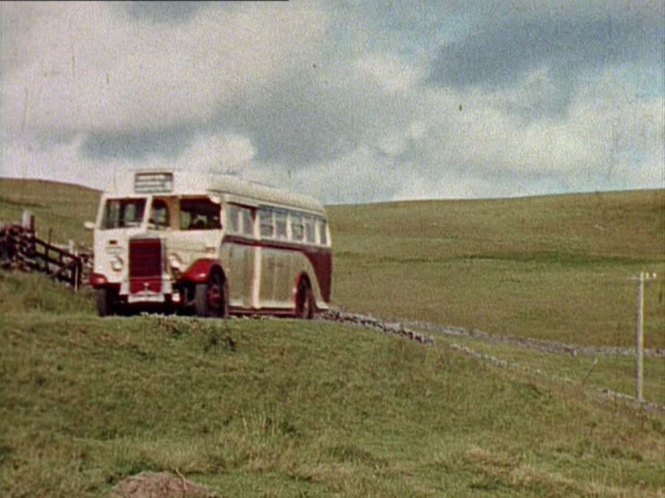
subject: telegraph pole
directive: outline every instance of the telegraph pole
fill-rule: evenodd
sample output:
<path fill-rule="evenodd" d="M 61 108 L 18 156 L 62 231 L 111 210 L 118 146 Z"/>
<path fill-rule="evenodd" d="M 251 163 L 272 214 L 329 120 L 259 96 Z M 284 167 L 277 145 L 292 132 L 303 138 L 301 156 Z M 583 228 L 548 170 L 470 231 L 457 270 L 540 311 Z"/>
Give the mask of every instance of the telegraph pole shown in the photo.
<path fill-rule="evenodd" d="M 657 277 L 656 273 L 641 272 L 638 281 L 638 298 L 637 321 L 637 342 L 636 347 L 637 363 L 636 382 L 637 398 L 640 403 L 644 402 L 643 389 L 644 365 L 644 306 L 644 286 L 646 281 L 654 279 Z"/>

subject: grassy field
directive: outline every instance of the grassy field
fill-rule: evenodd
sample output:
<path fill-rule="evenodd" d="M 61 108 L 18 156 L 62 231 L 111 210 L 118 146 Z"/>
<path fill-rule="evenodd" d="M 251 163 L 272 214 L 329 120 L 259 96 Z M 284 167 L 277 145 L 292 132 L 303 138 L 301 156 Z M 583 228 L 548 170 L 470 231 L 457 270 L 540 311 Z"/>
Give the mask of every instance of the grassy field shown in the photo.
<path fill-rule="evenodd" d="M 665 417 L 600 394 L 601 387 L 631 393 L 632 359 L 602 356 L 588 377 L 592 356 L 565 357 L 461 338 L 436 337 L 435 345 L 426 347 L 375 332 L 323 322 L 229 320 L 224 322 L 158 317 L 98 319 L 89 292 L 76 294 L 39 276 L 0 272 L 0 496 L 106 496 L 116 483 L 143 470 L 168 470 L 210 487 L 224 497 L 359 496 L 665 496 Z M 330 211 L 336 257 L 336 304 L 345 309 L 516 335 L 595 345 L 633 345 L 636 287 L 631 278 L 643 268 L 664 272 L 664 191 L 495 201 L 445 201 L 333 207 Z M 65 185 L 0 181 L 0 220 L 18 219 L 26 203 L 36 215 L 38 229 L 54 228 L 54 239 L 88 241 L 81 222 L 94 217 L 98 193 Z M 647 289 L 647 346 L 662 348 L 664 327 L 661 279 Z M 646 399 L 665 403 L 665 364 L 660 357 L 647 360 Z M 509 361 L 515 368 L 501 368 L 463 353 L 459 345 Z"/>
<path fill-rule="evenodd" d="M 645 344 L 651 348 L 665 349 L 665 190 L 616 193 L 604 193 L 483 201 L 426 201 L 329 207 L 335 256 L 334 304 L 342 309 L 482 330 L 487 332 L 592 345 L 634 346 L 637 290 L 635 279 L 642 270 L 657 272 L 662 276 L 647 286 L 645 296 Z M 94 219 L 100 193 L 71 185 L 43 182 L 0 179 L 0 220 L 19 220 L 25 206 L 35 214 L 43 238 L 51 227 L 54 240 L 64 243 L 71 239 L 91 245 L 91 233 L 83 230 L 83 221 Z"/>
<path fill-rule="evenodd" d="M 341 308 L 358 309 L 381 316 L 406 318 L 482 330 L 487 332 L 568 342 L 573 344 L 634 346 L 637 288 L 634 278 L 643 270 L 654 271 L 665 277 L 665 190 L 621 193 L 557 196 L 508 200 L 404 202 L 361 206 L 342 206 L 329 209 L 336 251 L 335 300 Z M 647 347 L 665 348 L 664 277 L 647 286 L 645 332 Z"/>
<path fill-rule="evenodd" d="M 75 185 L 35 180 L 0 179 L 0 222 L 20 222 L 22 214 L 25 209 L 30 210 L 35 217 L 38 234 L 43 239 L 47 240 L 49 228 L 52 230 L 52 240 L 57 243 L 65 244 L 70 240 L 92 247 L 92 233 L 84 230 L 83 221 L 95 221 L 99 199 L 99 192 Z"/>
<path fill-rule="evenodd" d="M 468 358 L 442 340 L 429 347 L 360 329 L 319 322 L 231 320 L 226 322 L 160 317 L 97 319 L 84 294 L 63 296 L 62 288 L 35 275 L 0 273 L 0 297 L 13 296 L 13 304 L 0 312 L 0 420 L 0 493 L 4 496 L 105 496 L 120 480 L 145 470 L 177 472 L 226 496 L 288 497 L 297 496 L 662 496 L 665 485 L 665 418 L 607 399 L 587 388 L 499 368 Z"/>
<path fill-rule="evenodd" d="M 521 348 L 510 345 L 492 344 L 477 339 L 463 338 L 440 337 L 439 341 L 448 345 L 470 348 L 476 355 L 489 355 L 499 361 L 505 362 L 512 368 L 542 377 L 599 390 L 608 390 L 635 397 L 636 389 L 636 360 L 634 356 L 623 356 L 607 354 L 554 354 L 533 349 Z M 661 357 L 646 357 L 644 361 L 643 395 L 645 400 L 665 406 L 665 360 Z"/>

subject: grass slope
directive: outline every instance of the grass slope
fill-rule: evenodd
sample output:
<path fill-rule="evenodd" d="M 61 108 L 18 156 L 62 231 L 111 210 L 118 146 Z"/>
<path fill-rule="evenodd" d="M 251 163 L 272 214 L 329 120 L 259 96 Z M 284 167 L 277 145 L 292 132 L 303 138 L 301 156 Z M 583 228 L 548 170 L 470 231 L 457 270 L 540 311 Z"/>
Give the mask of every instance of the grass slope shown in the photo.
<path fill-rule="evenodd" d="M 643 270 L 658 272 L 662 277 L 646 287 L 645 344 L 651 348 L 665 349 L 665 210 L 665 190 L 554 196 L 499 200 L 401 202 L 355 206 L 329 207 L 335 256 L 334 300 L 337 306 L 349 310 L 483 330 L 488 332 L 590 345 L 634 346 L 636 310 L 636 276 Z M 91 234 L 83 230 L 82 221 L 94 219 L 99 193 L 82 187 L 48 182 L 0 179 L 0 220 L 19 219 L 24 206 L 32 210 L 43 238 L 50 227 L 54 240 L 65 243 L 69 238 L 91 245 Z"/>
<path fill-rule="evenodd" d="M 100 193 L 94 190 L 79 186 L 69 184 L 37 180 L 0 179 L 0 221 L 9 222 L 20 222 L 22 214 L 25 209 L 30 210 L 35 217 L 37 230 L 40 237 L 44 239 L 48 239 L 48 230 L 52 229 L 52 240 L 57 243 L 66 244 L 70 239 L 92 247 L 92 234 L 84 230 L 83 221 L 90 221 L 95 220 Z"/>
<path fill-rule="evenodd" d="M 665 419 L 598 396 L 594 375 L 614 376 L 618 387 L 626 383 L 625 367 L 603 360 L 584 386 L 524 370 L 497 368 L 463 355 L 450 339 L 440 338 L 429 348 L 362 330 L 316 322 L 234 320 L 225 322 L 147 317 L 104 319 L 95 318 L 90 294 L 74 294 L 39 276 L 0 272 L 0 496 L 106 496 L 115 483 L 142 470 L 169 470 L 211 487 L 226 496 L 662 496 L 665 488 Z M 336 255 L 337 303 L 349 309 L 503 332 L 595 344 L 630 345 L 632 338 L 635 284 L 625 279 L 644 267 L 659 270 L 663 264 L 663 191 L 498 201 L 406 203 L 330 208 Z M 87 241 L 81 222 L 93 218 L 99 193 L 66 185 L 0 180 L 0 220 L 18 219 L 26 203 L 36 215 L 38 229 L 53 228 L 55 241 Z M 555 357 L 467 341 L 476 350 L 579 379 L 588 371 L 589 357 L 561 361 Z M 663 334 L 659 283 L 647 291 L 647 345 L 658 346 Z M 645 392 L 662 403 L 663 383 L 650 381 Z"/>
<path fill-rule="evenodd" d="M 156 317 L 99 319 L 80 295 L 63 299 L 62 288 L 37 276 L 0 273 L 0 301 L 13 300 L 0 314 L 0 490 L 1 496 L 105 496 L 119 480 L 145 470 L 168 470 L 215 489 L 222 496 L 378 496 L 661 496 L 665 487 L 665 419 L 602 398 L 588 390 L 489 366 L 464 356 L 441 340 L 430 348 L 365 330 L 317 322 L 232 320 L 228 322 Z"/>
<path fill-rule="evenodd" d="M 562 341 L 575 344 L 629 346 L 634 344 L 637 291 L 634 279 L 642 270 L 659 272 L 662 278 L 647 286 L 645 330 L 647 347 L 665 348 L 664 278 L 665 272 L 665 190 L 557 196 L 505 200 L 404 202 L 357 206 L 340 206 L 329 209 L 336 253 L 335 300 L 343 308 L 356 309 L 382 316 L 399 317 L 482 330 L 493 333 Z"/>

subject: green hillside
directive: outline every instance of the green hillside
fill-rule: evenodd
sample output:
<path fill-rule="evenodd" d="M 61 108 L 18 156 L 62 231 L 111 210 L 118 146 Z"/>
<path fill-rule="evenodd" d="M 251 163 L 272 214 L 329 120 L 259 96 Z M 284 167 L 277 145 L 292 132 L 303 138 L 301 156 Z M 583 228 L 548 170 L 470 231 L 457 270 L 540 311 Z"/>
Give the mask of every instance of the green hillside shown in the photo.
<path fill-rule="evenodd" d="M 367 496 L 662 496 L 665 488 L 665 415 L 603 394 L 601 387 L 631 394 L 634 366 L 630 357 L 556 355 L 469 339 L 438 336 L 430 347 L 368 330 L 321 321 L 263 320 L 210 321 L 171 317 L 97 318 L 89 291 L 74 292 L 41 276 L 0 271 L 0 495 L 9 497 L 46 496 L 107 496 L 117 482 L 143 471 L 168 471 L 207 486 L 223 497 Z M 636 284 L 628 279 L 644 267 L 663 272 L 663 191 L 491 201 L 404 203 L 330 208 L 336 258 L 336 304 L 346 309 L 512 334 L 591 344 L 633 344 Z M 0 180 L 0 220 L 17 219 L 26 204 L 36 213 L 38 229 L 54 229 L 54 238 L 88 241 L 81 222 L 93 218 L 99 193 L 66 185 Z M 654 348 L 663 341 L 662 280 L 647 289 L 647 344 Z M 645 397 L 665 405 L 665 362 L 662 357 L 647 358 Z M 629 339 L 617 333 L 621 325 Z"/>
<path fill-rule="evenodd" d="M 62 299 L 62 288 L 37 276 L 0 272 L 0 300 L 14 294 L 14 309 L 0 313 L 0 491 L 1 496 L 106 496 L 119 481 L 143 471 L 168 471 L 207 486 L 226 497 L 359 496 L 661 496 L 664 486 L 665 418 L 604 397 L 594 390 L 493 366 L 467 356 L 441 339 L 431 347 L 357 328 L 316 321 L 262 320 L 206 321 L 188 318 L 145 317 L 102 319 L 95 317 L 91 307 Z"/>
<path fill-rule="evenodd" d="M 665 316 L 663 300 L 665 277 L 665 190 L 619 193 L 606 193 L 485 201 L 429 201 L 334 207 L 329 209 L 336 251 L 335 300 L 340 307 L 372 313 L 482 330 L 486 332 L 561 341 L 577 344 L 630 346 L 634 344 L 637 289 L 634 279 L 642 270 L 659 272 L 662 278 L 648 286 L 646 293 L 646 344 L 654 348 L 665 348 Z"/>
<path fill-rule="evenodd" d="M 96 216 L 100 193 L 87 188 L 69 184 L 37 180 L 0 179 L 0 222 L 20 222 L 23 211 L 27 209 L 35 216 L 37 230 L 40 237 L 47 239 L 49 229 L 52 229 L 52 240 L 58 243 L 67 243 L 70 239 L 88 246 L 92 246 L 92 234 L 84 230 L 83 221 L 94 220 Z"/>
<path fill-rule="evenodd" d="M 665 275 L 665 190 L 553 196 L 518 199 L 496 200 L 402 202 L 329 208 L 335 256 L 334 304 L 342 309 L 480 330 L 492 333 L 593 345 L 633 346 L 637 292 L 635 279 L 643 269 Z M 0 179 L 0 220 L 19 219 L 24 206 L 32 210 L 43 238 L 50 227 L 56 240 L 64 242 L 70 239 L 91 244 L 91 233 L 83 231 L 82 221 L 94 219 L 99 193 L 82 187 L 56 183 Z M 665 277 L 648 284 L 645 296 L 646 347 L 665 349 Z"/>

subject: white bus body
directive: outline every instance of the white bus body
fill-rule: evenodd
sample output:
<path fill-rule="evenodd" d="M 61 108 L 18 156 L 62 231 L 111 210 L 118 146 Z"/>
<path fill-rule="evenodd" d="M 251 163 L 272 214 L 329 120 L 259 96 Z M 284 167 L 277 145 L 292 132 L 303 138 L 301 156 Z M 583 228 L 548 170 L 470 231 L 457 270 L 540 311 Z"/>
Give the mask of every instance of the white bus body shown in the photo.
<path fill-rule="evenodd" d="M 316 311 L 329 309 L 332 290 L 332 257 L 330 231 L 323 206 L 311 197 L 292 194 L 229 176 L 215 176 L 177 171 L 137 171 L 127 175 L 112 189 L 102 194 L 94 232 L 94 271 L 89 280 L 96 290 L 98 313 L 103 316 L 126 310 L 191 310 L 200 316 L 226 316 L 230 314 L 279 314 L 310 318 Z"/>

